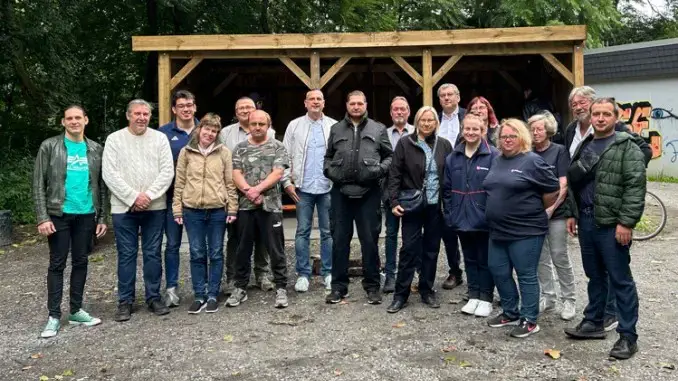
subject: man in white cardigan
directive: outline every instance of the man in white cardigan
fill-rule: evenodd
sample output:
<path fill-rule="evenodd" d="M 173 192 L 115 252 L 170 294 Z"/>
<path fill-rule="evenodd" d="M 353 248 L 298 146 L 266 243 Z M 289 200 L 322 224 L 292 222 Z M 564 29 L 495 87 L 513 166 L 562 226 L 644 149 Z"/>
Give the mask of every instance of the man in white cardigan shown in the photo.
<path fill-rule="evenodd" d="M 148 128 L 152 109 L 149 103 L 139 98 L 128 103 L 126 116 L 129 122 L 128 126 L 109 135 L 104 146 L 102 169 L 103 178 L 111 193 L 111 210 L 118 255 L 118 286 L 119 302 L 115 318 L 119 322 L 130 320 L 135 297 L 135 287 L 137 268 L 138 244 L 138 235 L 141 230 L 145 299 L 149 310 L 157 315 L 165 315 L 170 311 L 161 299 L 160 290 L 162 275 L 161 246 L 164 228 L 166 203 L 165 194 L 171 184 L 174 174 L 172 154 L 168 140 L 162 132 Z"/>

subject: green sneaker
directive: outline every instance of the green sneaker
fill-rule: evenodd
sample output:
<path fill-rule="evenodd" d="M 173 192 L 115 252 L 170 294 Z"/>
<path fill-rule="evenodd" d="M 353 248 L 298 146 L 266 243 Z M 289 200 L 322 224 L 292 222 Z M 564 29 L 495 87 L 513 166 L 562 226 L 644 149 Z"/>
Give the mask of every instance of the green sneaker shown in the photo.
<path fill-rule="evenodd" d="M 60 328 L 60 320 L 53 317 L 49 317 L 46 325 L 40 336 L 43 338 L 50 338 L 56 336 Z"/>
<path fill-rule="evenodd" d="M 69 315 L 69 324 L 74 325 L 96 326 L 102 322 L 101 319 L 93 317 L 83 310 L 81 308 L 77 313 Z"/>

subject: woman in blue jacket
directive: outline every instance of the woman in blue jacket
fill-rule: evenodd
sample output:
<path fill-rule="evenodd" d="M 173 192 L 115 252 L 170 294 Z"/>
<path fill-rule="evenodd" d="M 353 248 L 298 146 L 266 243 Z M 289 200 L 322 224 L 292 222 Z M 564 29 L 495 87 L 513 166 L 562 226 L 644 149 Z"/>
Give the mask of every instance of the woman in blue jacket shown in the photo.
<path fill-rule="evenodd" d="M 469 301 L 462 309 L 463 313 L 480 317 L 487 317 L 491 314 L 494 285 L 493 279 L 488 267 L 488 246 L 489 236 L 487 224 L 485 220 L 485 206 L 486 196 L 482 184 L 499 152 L 483 138 L 486 132 L 485 122 L 478 116 L 468 113 L 462 123 L 463 140 L 446 159 L 443 186 L 443 211 L 446 224 L 458 234 L 462 248 L 468 285 Z"/>

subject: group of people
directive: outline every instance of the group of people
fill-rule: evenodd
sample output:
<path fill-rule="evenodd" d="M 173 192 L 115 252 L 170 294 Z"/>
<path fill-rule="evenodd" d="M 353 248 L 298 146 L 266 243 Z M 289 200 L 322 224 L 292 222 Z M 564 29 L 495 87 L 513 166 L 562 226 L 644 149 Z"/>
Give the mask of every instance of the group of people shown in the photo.
<path fill-rule="evenodd" d="M 315 209 L 320 236 L 321 277 L 328 303 L 338 303 L 348 296 L 348 271 L 354 225 L 357 229 L 363 268 L 362 284 L 369 304 L 381 304 L 382 293 L 394 293 L 386 312 L 395 313 L 406 307 L 411 291 L 419 292 L 422 302 L 432 308 L 441 307 L 434 286 L 441 241 L 445 245 L 449 272 L 441 287 L 449 290 L 462 284 L 460 243 L 468 287 L 468 300 L 460 312 L 481 317 L 492 316 L 495 287 L 499 295 L 502 312 L 486 321 L 490 327 L 514 326 L 509 335 L 521 338 L 539 332 L 538 315 L 556 308 L 554 266 L 562 298 L 561 318 L 571 320 L 576 316 L 574 275 L 567 249 L 567 234 L 578 234 L 588 286 L 589 303 L 580 324 L 564 333 L 579 339 L 605 338 L 605 332 L 616 327 L 620 336 L 609 355 L 623 360 L 637 352 L 638 297 L 630 269 L 631 230 L 642 216 L 649 148 L 643 139 L 618 122 L 619 109 L 613 98 L 596 98 L 594 90 L 586 86 L 573 89 L 568 99 L 575 120 L 564 129 L 547 110 L 533 115 L 526 121 L 510 118 L 499 122 L 488 99 L 475 96 L 466 109 L 459 107 L 460 93 L 455 84 L 442 84 L 437 91 L 442 111 L 426 105 L 415 113 L 413 126 L 408 123 L 411 108 L 404 97 L 394 97 L 389 108 L 393 124 L 390 128 L 368 117 L 366 97 L 360 90 L 347 94 L 345 117 L 338 121 L 323 114 L 325 99 L 321 90 L 308 90 L 304 102 L 307 113 L 289 123 L 282 141 L 276 140 L 270 116 L 246 96 L 235 103 L 236 123 L 222 128 L 220 117 L 210 112 L 197 121 L 195 96 L 181 89 L 172 98 L 173 121 L 157 130 L 149 128 L 152 106 L 142 99 L 130 101 L 127 111 L 128 126 L 109 135 L 103 148 L 83 135 L 88 116 L 80 105 L 67 107 L 62 122 L 66 132 L 43 142 L 35 162 L 34 192 L 39 232 L 49 238 L 50 260 L 48 275 L 48 321 L 41 337 L 55 337 L 60 327 L 63 273 L 69 248 L 72 254 L 69 324 L 97 325 L 102 321 L 81 309 L 92 235 L 104 236 L 110 206 L 118 254 L 118 304 L 115 321 L 128 321 L 134 311 L 136 268 L 140 232 L 146 304 L 151 312 L 162 316 L 178 304 L 179 247 L 185 227 L 189 241 L 191 282 L 194 296 L 188 313 L 216 312 L 225 271 L 226 306 L 235 307 L 246 301 L 254 257 L 255 284 L 264 290 L 275 290 L 275 308 L 288 307 L 287 286 L 288 280 L 282 217 L 283 191 L 296 203 L 296 292 L 307 292 L 311 284 L 310 237 Z M 378 243 L 384 210 L 386 222 L 385 264 L 381 265 Z M 166 238 L 164 265 L 166 281 L 165 296 L 161 296 L 163 234 Z M 397 231 L 402 224 L 402 245 L 397 256 Z M 225 261 L 222 247 L 228 230 Z"/>

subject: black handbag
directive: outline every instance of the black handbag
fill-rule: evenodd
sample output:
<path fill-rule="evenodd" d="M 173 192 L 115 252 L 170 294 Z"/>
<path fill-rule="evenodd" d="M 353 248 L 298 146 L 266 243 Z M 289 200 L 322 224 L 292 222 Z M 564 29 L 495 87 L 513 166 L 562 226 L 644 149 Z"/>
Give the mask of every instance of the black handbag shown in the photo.
<path fill-rule="evenodd" d="M 426 199 L 426 175 L 431 168 L 431 164 L 435 161 L 435 150 L 437 146 L 438 139 L 437 136 L 433 147 L 431 160 L 425 170 L 422 190 L 414 189 L 408 189 L 399 191 L 398 196 L 398 201 L 405 213 L 410 213 L 417 212 L 423 209 L 427 202 Z"/>

